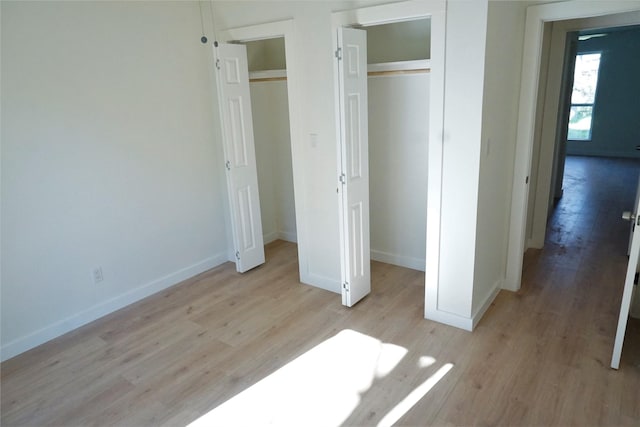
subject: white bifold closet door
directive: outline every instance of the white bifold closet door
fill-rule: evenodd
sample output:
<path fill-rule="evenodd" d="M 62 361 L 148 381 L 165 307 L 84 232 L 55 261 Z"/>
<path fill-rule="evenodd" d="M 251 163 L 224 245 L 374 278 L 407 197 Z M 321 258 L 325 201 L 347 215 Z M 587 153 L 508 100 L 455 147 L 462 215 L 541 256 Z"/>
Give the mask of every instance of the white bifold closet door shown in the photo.
<path fill-rule="evenodd" d="M 340 146 L 339 150 L 340 164 L 340 228 L 342 295 L 342 304 L 351 307 L 371 292 L 369 217 L 369 172 L 368 147 L 367 55 L 366 31 L 339 27 L 337 36 L 338 46 L 336 54 L 337 62 L 340 133 Z"/>
<path fill-rule="evenodd" d="M 214 49 L 219 105 L 222 126 L 225 163 L 236 267 L 238 272 L 244 272 L 265 262 L 259 198 L 256 159 L 251 109 L 246 46 L 237 44 L 222 44 L 216 42 Z"/>

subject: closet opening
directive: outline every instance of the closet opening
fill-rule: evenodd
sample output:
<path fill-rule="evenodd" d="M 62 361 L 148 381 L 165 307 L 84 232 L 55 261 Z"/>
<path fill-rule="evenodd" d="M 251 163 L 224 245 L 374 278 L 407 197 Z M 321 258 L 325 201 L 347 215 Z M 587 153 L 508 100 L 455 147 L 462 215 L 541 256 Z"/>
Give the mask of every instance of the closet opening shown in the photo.
<path fill-rule="evenodd" d="M 428 153 L 429 133 L 429 107 L 431 18 L 413 20 L 362 27 L 367 33 L 369 159 L 370 231 L 371 260 L 421 271 L 425 271 Z M 374 262 L 372 268 L 372 281 L 375 286 L 377 269 Z"/>
<path fill-rule="evenodd" d="M 295 210 L 290 129 L 290 123 L 286 69 L 285 37 L 278 37 L 242 42 L 247 48 L 249 79 L 255 146 L 263 236 L 265 247 L 286 246 L 297 243 L 297 234 Z M 266 262 L 269 262 L 269 251 L 266 251 Z"/>

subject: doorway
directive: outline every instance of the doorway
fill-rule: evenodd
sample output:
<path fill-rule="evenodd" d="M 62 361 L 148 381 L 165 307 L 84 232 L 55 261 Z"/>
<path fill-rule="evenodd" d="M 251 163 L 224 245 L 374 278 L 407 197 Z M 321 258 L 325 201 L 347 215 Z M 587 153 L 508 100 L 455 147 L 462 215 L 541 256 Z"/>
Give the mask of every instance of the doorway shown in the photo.
<path fill-rule="evenodd" d="M 296 243 L 297 239 L 293 182 L 289 110 L 287 95 L 286 59 L 284 37 L 249 41 L 244 43 L 247 49 L 252 113 L 258 177 L 263 238 L 265 245 L 277 240 L 281 240 Z"/>
<path fill-rule="evenodd" d="M 342 299 L 344 305 L 352 306 L 371 291 L 370 260 L 376 260 L 424 271 L 426 243 L 427 200 L 429 129 L 429 83 L 431 39 L 430 34 L 431 18 L 372 25 L 361 25 L 356 29 L 344 27 L 337 28 L 336 73 L 338 106 L 337 112 L 339 175 L 342 275 Z"/>
<path fill-rule="evenodd" d="M 402 2 L 334 13 L 332 17 L 334 32 L 334 46 L 337 46 L 337 31 L 339 27 L 370 26 L 386 23 L 416 20 L 430 18 L 430 54 L 431 70 L 429 74 L 430 85 L 428 94 L 424 97 L 429 106 L 428 118 L 429 122 L 427 155 L 427 210 L 423 213 L 426 218 L 426 234 L 430 237 L 426 240 L 424 284 L 425 288 L 424 313 L 425 318 L 458 324 L 456 319 L 439 309 L 438 300 L 440 269 L 440 242 L 443 166 L 444 81 L 446 11 L 444 2 Z M 343 265 L 342 277 L 345 273 Z"/>
<path fill-rule="evenodd" d="M 575 4 L 566 4 L 566 7 L 558 8 L 548 5 L 529 6 L 527 10 L 527 23 L 525 29 L 525 42 L 523 50 L 523 61 L 518 118 L 518 125 L 513 180 L 506 276 L 504 289 L 515 291 L 520 289 L 522 278 L 524 252 L 530 245 L 529 227 L 527 225 L 528 214 L 532 206 L 530 198 L 535 189 L 530 187 L 529 182 L 536 170 L 535 143 L 539 129 L 536 114 L 540 110 L 544 95 L 542 84 L 546 77 L 547 61 L 543 54 L 545 46 L 545 36 L 550 24 L 575 19 L 582 19 L 590 23 L 600 21 L 598 25 L 593 24 L 593 28 L 620 25 L 640 25 L 640 13 L 637 5 L 629 3 L 604 3 Z M 550 179 L 551 174 L 540 173 L 539 177 Z M 546 214 L 542 220 L 546 224 Z M 553 152 L 553 143 L 550 150 Z"/>
<path fill-rule="evenodd" d="M 429 106 L 427 100 L 429 95 L 430 49 L 430 18 L 364 27 L 367 35 L 369 141 L 370 247 L 372 260 L 418 270 L 425 271 L 427 184 L 427 152 L 429 136 Z"/>
<path fill-rule="evenodd" d="M 635 149 L 640 133 L 633 118 L 640 114 L 635 95 L 640 89 L 635 76 L 640 70 L 640 59 L 635 55 L 628 55 L 640 41 L 640 30 L 633 26 L 612 27 L 598 26 L 595 19 L 547 23 L 545 35 L 548 59 L 540 80 L 539 97 L 545 101 L 537 105 L 536 120 L 540 125 L 536 130 L 533 158 L 532 176 L 527 225 L 528 247 L 541 248 L 545 240 L 547 219 L 551 216 L 554 204 L 563 194 L 562 185 L 565 155 L 598 156 L 624 158 L 640 158 L 640 151 Z M 575 58 L 579 76 L 574 86 Z M 582 60 L 597 59 L 589 66 Z M 588 112 L 588 116 L 582 117 L 584 109 Z M 573 123 L 568 122 L 573 116 Z"/>
<path fill-rule="evenodd" d="M 525 45 L 522 63 L 529 67 L 523 67 L 518 126 L 518 134 L 512 198 L 511 223 L 509 242 L 506 288 L 517 291 L 520 287 L 523 270 L 522 252 L 528 247 L 526 231 L 527 217 L 527 203 L 529 174 L 535 170 L 531 167 L 532 153 L 536 139 L 535 134 L 539 129 L 536 125 L 536 115 L 539 111 L 542 100 L 540 81 L 545 78 L 544 74 L 547 70 L 544 65 L 545 60 L 542 56 L 544 42 L 543 33 L 547 31 L 549 22 L 560 23 L 564 20 L 585 18 L 586 28 L 603 28 L 619 25 L 632 25 L 640 23 L 637 5 L 612 5 L 603 3 L 590 5 L 584 8 L 576 8 L 574 4 L 566 8 L 558 9 L 545 5 L 528 7 L 527 16 L 527 24 L 525 32 Z M 620 308 L 620 317 L 616 340 L 619 355 L 620 336 L 624 334 L 628 309 L 628 298 L 633 282 L 633 277 L 637 262 L 634 255 L 627 261 L 626 256 L 623 265 L 628 265 L 624 282 L 624 294 L 623 303 Z M 538 169 L 538 182 L 541 177 L 549 178 L 549 175 L 540 173 L 540 166 L 545 165 L 549 168 L 549 162 L 540 162 Z M 614 351 L 612 367 L 616 367 Z M 637 249 L 638 241 L 634 236 L 634 244 Z"/>
<path fill-rule="evenodd" d="M 591 228 L 599 229 L 604 235 L 594 234 L 606 246 L 605 236 L 615 236 L 617 230 L 623 230 L 622 242 L 608 249 L 606 256 L 615 256 L 621 251 L 628 254 L 631 248 L 631 241 L 626 224 L 619 218 L 623 210 L 633 210 L 640 170 L 640 154 L 637 143 L 640 138 L 640 124 L 632 118 L 640 115 L 640 107 L 636 101 L 640 91 L 640 83 L 636 77 L 640 72 L 640 58 L 632 54 L 640 42 L 640 28 L 636 26 L 608 27 L 566 32 L 567 25 L 578 26 L 584 25 L 579 21 L 575 23 L 555 23 L 551 38 L 566 35 L 562 89 L 560 95 L 555 139 L 556 143 L 548 209 L 548 221 L 543 231 L 545 244 L 560 245 L 564 248 L 579 248 L 583 242 L 594 239 Z M 578 204 L 592 215 L 581 213 L 578 228 Z M 572 250 L 568 250 L 563 258 L 569 260 Z M 612 294 L 617 298 L 622 294 L 618 292 Z M 534 206 L 534 213 L 540 207 Z M 604 190 L 608 195 L 600 194 Z"/>
<path fill-rule="evenodd" d="M 293 19 L 234 28 L 230 28 L 220 31 L 220 39 L 230 42 L 246 42 L 284 37 L 287 86 L 287 97 L 289 109 L 289 133 L 291 137 L 291 160 L 293 172 L 293 181 L 297 248 L 299 275 L 300 282 L 336 292 L 339 286 L 334 280 L 317 274 L 312 271 L 311 257 L 313 242 L 307 238 L 309 226 L 308 214 L 304 208 L 307 204 L 307 199 L 312 196 L 305 193 L 303 184 L 307 172 L 303 169 L 305 164 L 304 159 L 306 154 L 303 146 L 300 142 L 305 137 L 302 133 L 301 126 L 300 105 L 306 100 L 300 99 L 298 87 L 303 84 L 304 78 L 296 61 L 296 50 L 294 40 L 295 36 Z"/>

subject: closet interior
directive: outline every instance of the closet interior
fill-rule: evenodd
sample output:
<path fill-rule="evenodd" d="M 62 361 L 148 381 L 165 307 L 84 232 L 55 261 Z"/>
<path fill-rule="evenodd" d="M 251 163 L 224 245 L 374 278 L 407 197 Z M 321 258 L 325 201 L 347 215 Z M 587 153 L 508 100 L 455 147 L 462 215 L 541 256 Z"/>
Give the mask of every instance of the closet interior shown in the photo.
<path fill-rule="evenodd" d="M 416 20 L 364 27 L 367 32 L 369 145 L 370 201 L 370 239 L 371 259 L 378 261 L 424 271 L 425 266 L 427 194 L 427 152 L 429 123 L 430 19 Z"/>
<path fill-rule="evenodd" d="M 286 62 L 284 38 L 269 39 L 246 42 L 250 84 L 250 89 L 256 156 L 263 235 L 265 244 L 278 239 L 297 243 L 293 182 L 292 163 L 286 71 Z"/>

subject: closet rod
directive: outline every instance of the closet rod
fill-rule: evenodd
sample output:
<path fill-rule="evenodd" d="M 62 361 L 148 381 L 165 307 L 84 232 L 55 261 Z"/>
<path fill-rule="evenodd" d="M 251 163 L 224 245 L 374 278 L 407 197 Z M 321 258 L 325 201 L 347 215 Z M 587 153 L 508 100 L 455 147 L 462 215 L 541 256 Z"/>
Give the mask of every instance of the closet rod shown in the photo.
<path fill-rule="evenodd" d="M 370 71 L 366 74 L 370 77 L 375 76 L 403 75 L 414 74 L 423 74 L 430 73 L 430 68 L 423 68 L 419 69 L 398 70 L 378 71 Z M 248 80 L 252 83 L 257 82 L 284 81 L 286 81 L 287 77 L 270 77 L 266 78 L 251 78 Z"/>
<path fill-rule="evenodd" d="M 374 76 L 386 76 L 393 75 L 416 74 L 424 74 L 430 72 L 430 68 L 422 68 L 420 69 L 394 70 L 382 71 L 369 71 L 368 74 L 369 77 Z"/>
<path fill-rule="evenodd" d="M 252 83 L 255 82 L 260 82 L 279 81 L 286 81 L 287 79 L 287 77 L 271 77 L 269 78 L 252 78 L 248 80 Z"/>

